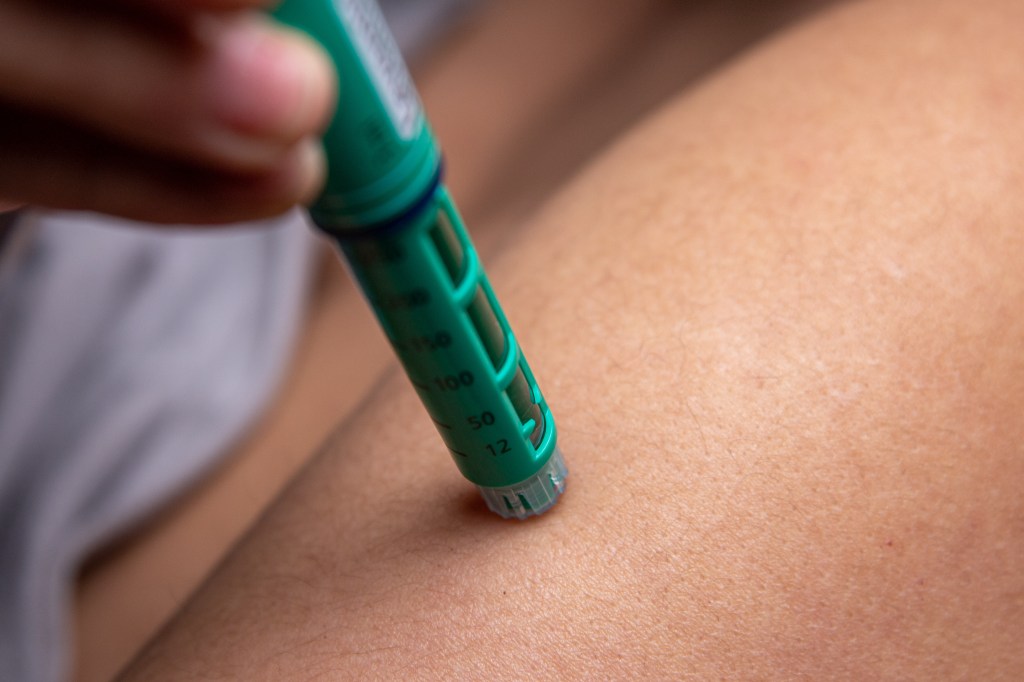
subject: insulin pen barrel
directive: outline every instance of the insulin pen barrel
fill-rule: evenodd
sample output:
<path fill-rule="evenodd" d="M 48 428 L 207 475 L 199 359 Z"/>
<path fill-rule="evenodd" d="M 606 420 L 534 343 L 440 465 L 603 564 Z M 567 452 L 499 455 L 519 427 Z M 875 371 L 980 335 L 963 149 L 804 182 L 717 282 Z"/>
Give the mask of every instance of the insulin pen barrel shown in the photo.
<path fill-rule="evenodd" d="M 554 420 L 494 294 L 454 204 L 440 180 L 440 154 L 404 64 L 375 2 L 371 0 L 285 0 L 274 15 L 311 35 L 330 52 L 340 77 L 337 110 L 324 139 L 329 169 L 324 190 L 310 210 L 315 223 L 337 242 L 460 472 L 478 486 L 489 507 L 502 516 L 520 518 L 545 512 L 563 492 L 567 473 L 558 447 Z"/>

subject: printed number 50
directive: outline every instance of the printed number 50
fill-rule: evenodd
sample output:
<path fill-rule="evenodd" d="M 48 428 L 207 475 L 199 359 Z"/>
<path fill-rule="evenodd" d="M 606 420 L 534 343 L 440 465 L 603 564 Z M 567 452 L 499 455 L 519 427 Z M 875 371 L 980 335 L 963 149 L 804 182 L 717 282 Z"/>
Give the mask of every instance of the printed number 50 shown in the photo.
<path fill-rule="evenodd" d="M 487 411 L 477 416 L 470 416 L 467 420 L 473 430 L 479 430 L 485 426 L 489 426 L 495 424 L 495 417 L 492 412 Z"/>

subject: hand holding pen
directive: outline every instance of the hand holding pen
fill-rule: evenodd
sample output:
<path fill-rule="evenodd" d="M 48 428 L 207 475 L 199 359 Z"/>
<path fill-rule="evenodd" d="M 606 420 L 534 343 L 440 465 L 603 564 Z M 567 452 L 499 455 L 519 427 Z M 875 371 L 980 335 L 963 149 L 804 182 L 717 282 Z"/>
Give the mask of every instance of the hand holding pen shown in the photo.
<path fill-rule="evenodd" d="M 324 162 L 318 139 L 333 104 L 334 74 L 325 55 L 312 41 L 267 19 L 258 9 L 261 0 L 3 0 L 0 9 L 0 208 L 23 204 L 98 211 L 146 221 L 212 223 L 270 216 L 313 196 L 322 182 Z"/>

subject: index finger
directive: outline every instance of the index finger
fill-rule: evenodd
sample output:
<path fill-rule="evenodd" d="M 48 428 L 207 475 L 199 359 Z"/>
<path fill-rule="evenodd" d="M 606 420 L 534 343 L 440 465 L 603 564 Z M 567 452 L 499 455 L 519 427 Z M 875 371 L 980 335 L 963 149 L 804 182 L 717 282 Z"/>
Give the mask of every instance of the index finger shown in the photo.
<path fill-rule="evenodd" d="M 278 4 L 281 0 L 117 0 L 119 4 L 140 7 L 149 7 L 164 11 L 176 13 L 185 13 L 195 11 L 228 11 L 244 9 L 267 8 Z"/>

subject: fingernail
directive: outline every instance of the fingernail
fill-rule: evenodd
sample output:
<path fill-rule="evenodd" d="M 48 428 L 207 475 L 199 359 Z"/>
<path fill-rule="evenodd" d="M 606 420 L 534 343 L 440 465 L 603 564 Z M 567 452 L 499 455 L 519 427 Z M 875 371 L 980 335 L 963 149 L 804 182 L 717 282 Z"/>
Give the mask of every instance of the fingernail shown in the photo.
<path fill-rule="evenodd" d="M 290 142 L 317 131 L 324 124 L 333 94 L 333 68 L 324 52 L 309 39 L 296 32 L 253 17 L 246 17 L 226 24 L 216 39 L 211 95 L 214 115 L 225 126 L 243 134 L 276 138 Z"/>
<path fill-rule="evenodd" d="M 300 142 L 295 151 L 296 180 L 298 203 L 305 204 L 311 203 L 317 196 L 321 190 L 326 177 L 327 166 L 325 153 L 319 139 L 307 138 Z"/>

